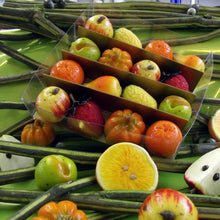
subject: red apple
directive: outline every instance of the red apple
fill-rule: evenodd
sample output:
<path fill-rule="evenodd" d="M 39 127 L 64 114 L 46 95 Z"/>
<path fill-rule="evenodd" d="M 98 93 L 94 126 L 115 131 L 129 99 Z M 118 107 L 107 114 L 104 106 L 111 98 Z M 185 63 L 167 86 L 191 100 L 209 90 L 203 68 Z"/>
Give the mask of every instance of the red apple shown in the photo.
<path fill-rule="evenodd" d="M 89 59 L 96 60 L 96 62 L 99 58 L 101 54 L 99 47 L 91 40 L 85 37 L 80 37 L 82 38 L 79 38 L 73 42 L 72 42 L 70 47 L 69 50 L 72 53 Z"/>
<path fill-rule="evenodd" d="M 131 70 L 132 73 L 146 77 L 150 79 L 156 80 L 159 81 L 160 79 L 161 74 L 159 66 L 154 62 L 150 60 L 141 60 L 134 64 Z"/>
<path fill-rule="evenodd" d="M 89 18 L 88 19 L 85 23 L 84 27 L 91 30 L 107 36 L 109 37 L 113 37 L 114 31 L 113 32 L 113 27 L 111 21 L 105 16 L 101 14 L 97 14 L 99 15 L 95 15 Z"/>
<path fill-rule="evenodd" d="M 70 99 L 68 94 L 62 89 L 56 86 L 49 86 L 45 88 L 44 88 L 38 95 L 35 102 L 36 111 L 41 118 L 49 122 L 55 123 L 61 121 L 65 116 L 67 112 L 67 111 L 70 107 Z"/>
<path fill-rule="evenodd" d="M 190 104 L 185 98 L 178 96 L 174 95 L 170 95 L 170 96 L 165 97 L 162 101 L 159 106 L 159 110 L 164 111 L 168 113 L 172 114 L 185 119 L 188 120 L 190 119 L 192 113 L 192 109 Z"/>
<path fill-rule="evenodd" d="M 172 189 L 166 188 L 162 188 L 152 193 L 146 198 L 141 207 L 139 213 L 138 220 L 148 220 L 167 219 L 172 220 L 176 219 L 193 220 L 198 220 L 199 218 L 198 211 L 195 205 L 194 204 L 187 196 L 180 192 Z"/>
<path fill-rule="evenodd" d="M 205 71 L 205 64 L 203 60 L 199 57 L 195 55 L 186 55 L 178 54 L 174 54 L 174 58 L 173 56 L 174 61 L 178 62 L 182 64 L 186 65 L 203 72 Z"/>

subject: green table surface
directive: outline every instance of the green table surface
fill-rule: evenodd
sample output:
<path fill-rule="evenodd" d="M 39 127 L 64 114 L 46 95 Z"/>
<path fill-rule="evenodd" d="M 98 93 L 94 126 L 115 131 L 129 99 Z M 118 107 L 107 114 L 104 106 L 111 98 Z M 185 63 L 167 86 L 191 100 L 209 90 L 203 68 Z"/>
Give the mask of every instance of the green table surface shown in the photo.
<path fill-rule="evenodd" d="M 5 44 L 39 62 L 43 62 L 50 52 L 56 45 L 58 41 L 42 37 L 41 38 L 22 41 L 3 41 Z M 182 52 L 190 54 L 207 54 L 212 51 L 215 54 L 220 54 L 220 37 L 216 37 L 211 40 L 197 44 L 178 46 L 172 47 L 174 52 Z M 10 101 L 19 102 L 21 101 L 21 97 L 29 81 L 28 79 L 23 81 L 4 84 L 0 84 L 0 101 Z M 26 65 L 0 52 L 0 76 L 7 76 L 31 71 L 32 69 Z M 187 186 L 183 178 L 183 173 L 160 172 L 159 173 L 159 181 L 158 188 L 162 188 L 166 187 L 178 190 L 187 187 Z M 0 109 L 0 131 L 2 131 L 29 115 L 29 112 L 25 110 L 18 110 Z M 166 36 L 172 35 L 173 36 L 190 36 L 205 33 L 205 30 L 193 29 L 187 30 L 177 30 L 173 31 L 164 30 L 147 32 L 147 33 L 142 30 L 134 30 L 141 39 L 154 36 L 165 36 L 160 34 L 164 31 Z M 1 220 L 5 219 L 20 209 L 24 205 L 18 204 L 12 204 L 0 203 L 0 216 Z M 206 97 L 211 98 L 220 98 L 219 81 L 216 77 L 212 79 L 207 90 Z M 22 189 L 37 189 L 34 180 L 28 180 L 30 181 L 20 182 L 15 184 L 7 185 L 6 187 Z M 201 111 L 210 115 L 219 107 L 215 106 L 202 105 Z M 24 31 L 18 30 L 12 30 L 8 33 L 17 34 L 25 33 Z M 126 219 L 138 219 L 136 215 L 125 218 Z M 98 189 L 96 185 L 94 189 Z M 4 32 L 1 30 L 0 34 Z"/>

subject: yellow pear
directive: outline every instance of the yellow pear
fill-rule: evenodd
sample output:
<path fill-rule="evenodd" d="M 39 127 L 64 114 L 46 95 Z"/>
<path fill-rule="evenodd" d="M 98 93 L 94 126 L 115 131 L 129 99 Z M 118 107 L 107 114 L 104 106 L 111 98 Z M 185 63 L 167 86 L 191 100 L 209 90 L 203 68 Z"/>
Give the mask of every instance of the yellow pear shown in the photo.
<path fill-rule="evenodd" d="M 152 108 L 157 108 L 157 102 L 149 93 L 139 86 L 131 84 L 131 85 L 126 86 L 123 91 L 122 96 L 122 97 L 135 102 L 145 105 Z"/>

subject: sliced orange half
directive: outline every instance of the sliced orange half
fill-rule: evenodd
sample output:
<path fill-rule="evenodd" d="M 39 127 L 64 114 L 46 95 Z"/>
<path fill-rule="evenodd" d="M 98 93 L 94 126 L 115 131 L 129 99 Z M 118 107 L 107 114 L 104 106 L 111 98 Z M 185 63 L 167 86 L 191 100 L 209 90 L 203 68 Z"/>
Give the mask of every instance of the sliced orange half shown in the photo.
<path fill-rule="evenodd" d="M 216 140 L 216 141 L 220 141 L 220 109 L 219 109 L 217 110 L 216 110 L 212 117 L 210 119 L 208 125 L 209 132 L 212 138 Z"/>
<path fill-rule="evenodd" d="M 121 142 L 113 145 L 103 152 L 97 162 L 96 167 L 96 178 L 99 185 L 103 190 L 155 190 L 158 184 L 158 171 L 157 167 L 152 159 L 146 150 L 142 147 L 136 144 L 129 142 Z"/>

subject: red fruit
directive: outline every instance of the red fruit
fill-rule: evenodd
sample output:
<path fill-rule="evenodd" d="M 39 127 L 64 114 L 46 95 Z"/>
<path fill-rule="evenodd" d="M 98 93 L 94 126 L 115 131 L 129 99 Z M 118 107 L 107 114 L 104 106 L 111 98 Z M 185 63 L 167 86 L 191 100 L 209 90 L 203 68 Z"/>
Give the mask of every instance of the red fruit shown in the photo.
<path fill-rule="evenodd" d="M 105 35 L 109 37 L 113 37 L 114 32 L 112 24 L 108 17 L 105 16 L 101 14 L 97 14 L 89 18 L 88 19 L 85 24 L 84 27 L 87 29 L 89 29 L 98 33 Z"/>
<path fill-rule="evenodd" d="M 70 113 L 68 119 L 68 127 L 75 132 L 84 136 L 94 137 L 98 137 L 99 136 L 103 133 L 104 125 L 104 118 L 101 111 L 100 107 L 94 102 L 92 101 L 88 101 L 75 107 L 75 111 L 74 114 Z"/>
<path fill-rule="evenodd" d="M 187 81 L 183 75 L 179 74 L 177 75 L 175 75 L 171 77 L 164 81 L 164 83 L 165 83 L 172 86 L 188 91 L 189 91 L 189 85 Z"/>

